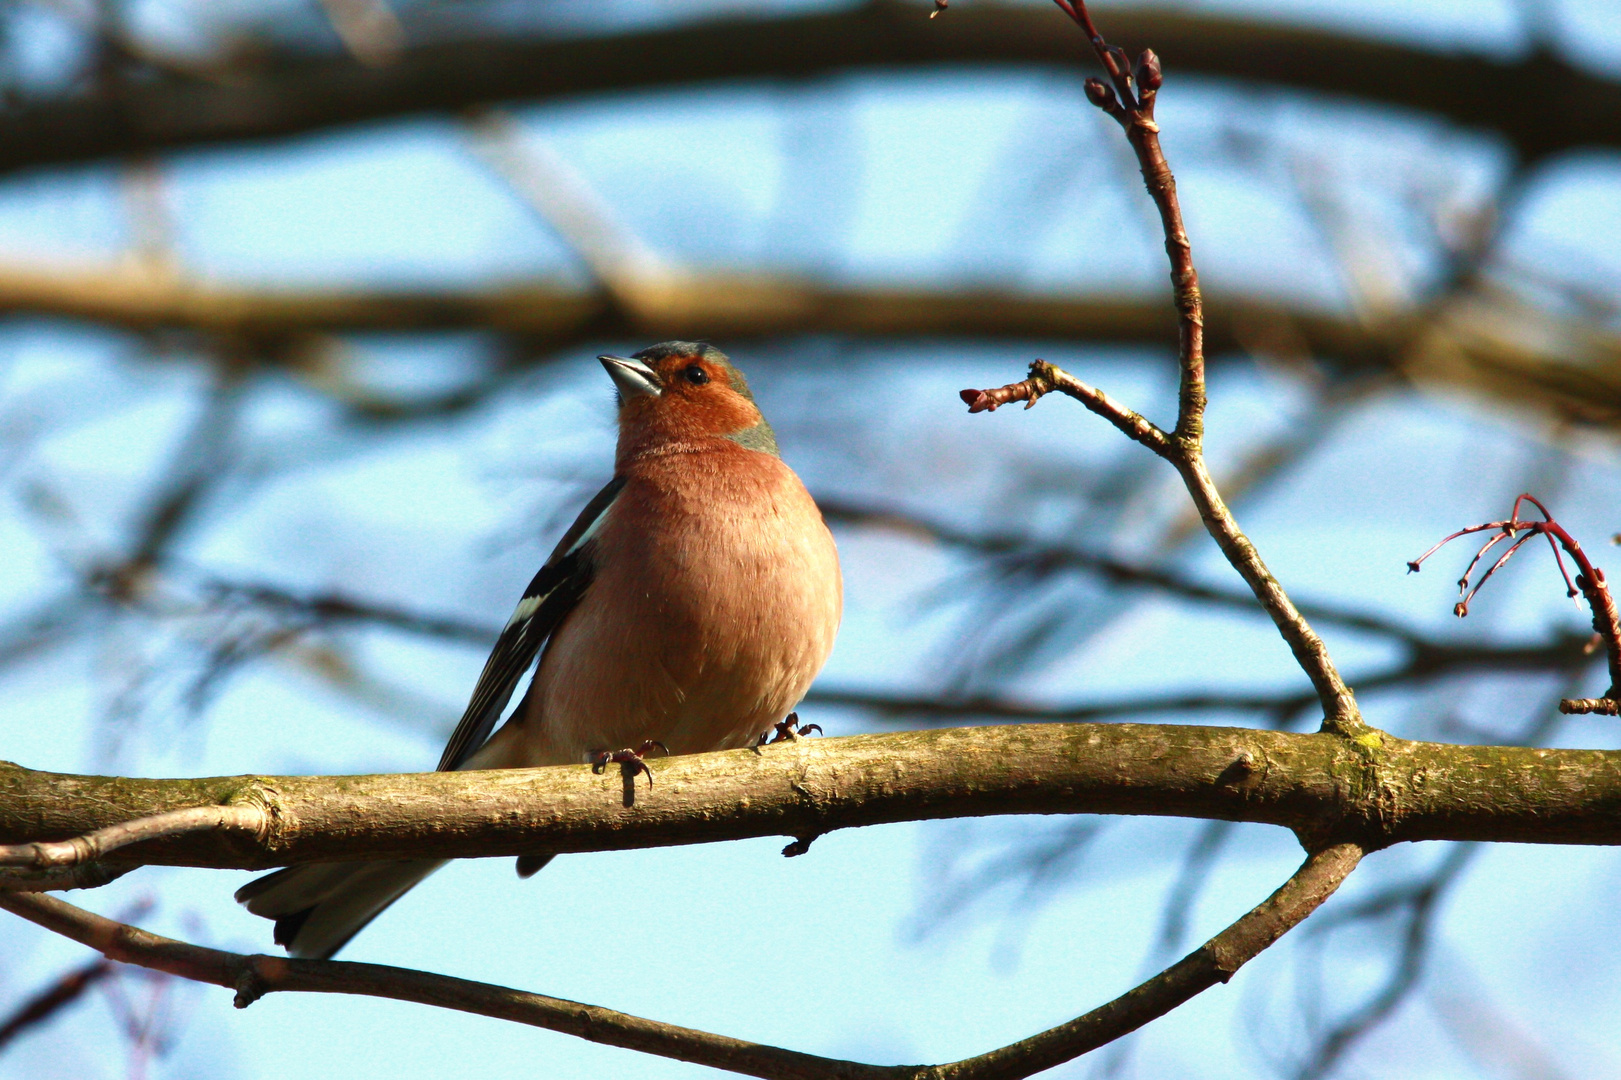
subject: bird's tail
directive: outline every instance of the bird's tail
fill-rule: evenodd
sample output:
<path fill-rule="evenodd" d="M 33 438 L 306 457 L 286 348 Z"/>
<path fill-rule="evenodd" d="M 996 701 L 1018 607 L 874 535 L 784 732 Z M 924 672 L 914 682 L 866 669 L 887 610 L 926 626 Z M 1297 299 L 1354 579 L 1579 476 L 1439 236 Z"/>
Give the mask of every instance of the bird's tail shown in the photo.
<path fill-rule="evenodd" d="M 251 881 L 236 892 L 235 900 L 246 905 L 250 913 L 275 920 L 274 941 L 297 958 L 330 958 L 373 919 L 423 879 L 443 865 L 443 860 L 399 860 L 395 861 L 316 864 L 283 869 Z"/>

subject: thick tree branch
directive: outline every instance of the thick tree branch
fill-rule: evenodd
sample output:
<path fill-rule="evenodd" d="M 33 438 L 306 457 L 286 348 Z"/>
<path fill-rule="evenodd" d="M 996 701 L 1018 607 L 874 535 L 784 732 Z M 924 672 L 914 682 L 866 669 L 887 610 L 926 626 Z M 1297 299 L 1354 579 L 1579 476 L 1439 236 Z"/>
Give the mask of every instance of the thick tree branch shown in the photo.
<path fill-rule="evenodd" d="M 943 63 L 1053 65 L 1072 71 L 1077 52 L 1039 9 L 980 0 L 952 8 L 949 17 L 929 21 L 906 0 L 871 0 L 862 6 L 769 18 L 726 18 L 609 36 L 557 39 L 473 38 L 407 48 L 388 65 L 370 66 L 348 57 L 284 58 L 213 83 L 167 77 L 118 81 L 88 95 L 13 107 L 0 117 L 0 171 L 220 143 L 277 138 L 337 126 L 424 113 L 453 112 L 492 102 L 650 89 L 733 79 L 799 79 L 864 68 L 886 69 Z M 1310 28 L 1191 12 L 1128 8 L 1108 13 L 1114 35 L 1135 50 L 1150 41 L 1181 71 L 1279 84 L 1438 114 L 1460 124 L 1497 131 L 1530 160 L 1579 146 L 1621 146 L 1621 85 L 1541 51 L 1513 60 L 1427 50 Z"/>
<path fill-rule="evenodd" d="M 1621 844 L 1621 752 L 1448 745 L 1403 741 L 1370 729 L 1358 738 L 1186 725 L 1078 724 L 958 728 L 785 742 L 768 748 L 676 757 L 660 763 L 654 787 L 633 789 L 620 776 L 594 776 L 586 766 L 465 773 L 339 777 L 233 777 L 163 780 L 54 774 L 0 766 L 0 840 L 18 843 L 60 840 L 188 806 L 252 805 L 267 812 L 268 829 L 195 832 L 122 848 L 121 861 L 240 868 L 362 858 L 448 858 L 640 848 L 776 835 L 807 838 L 842 828 L 914 820 L 1005 814 L 1094 813 L 1181 816 L 1266 823 L 1291 828 L 1314 845 L 1351 838 L 1367 850 L 1407 840 L 1470 839 L 1541 843 Z"/>

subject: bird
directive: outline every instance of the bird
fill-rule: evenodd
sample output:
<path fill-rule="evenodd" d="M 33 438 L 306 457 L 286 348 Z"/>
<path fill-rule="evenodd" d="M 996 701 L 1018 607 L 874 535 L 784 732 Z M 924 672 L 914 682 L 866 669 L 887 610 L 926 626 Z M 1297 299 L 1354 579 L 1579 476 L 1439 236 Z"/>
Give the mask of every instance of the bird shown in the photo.
<path fill-rule="evenodd" d="M 685 754 L 757 745 L 799 703 L 831 653 L 842 614 L 842 578 L 834 539 L 809 491 L 785 461 L 743 375 L 723 352 L 706 342 L 670 341 L 624 356 L 598 356 L 615 386 L 619 427 L 613 479 L 585 506 L 532 579 L 496 642 L 438 764 L 441 771 L 623 762 L 633 770 L 653 748 Z M 282 869 L 251 881 L 234 894 L 250 913 L 274 920 L 273 940 L 295 957 L 329 958 L 411 888 L 443 865 L 443 859 L 312 864 Z M 533 668 L 527 690 L 504 724 L 496 729 L 518 685 Z M 517 873 L 527 878 L 552 857 L 520 856 Z"/>

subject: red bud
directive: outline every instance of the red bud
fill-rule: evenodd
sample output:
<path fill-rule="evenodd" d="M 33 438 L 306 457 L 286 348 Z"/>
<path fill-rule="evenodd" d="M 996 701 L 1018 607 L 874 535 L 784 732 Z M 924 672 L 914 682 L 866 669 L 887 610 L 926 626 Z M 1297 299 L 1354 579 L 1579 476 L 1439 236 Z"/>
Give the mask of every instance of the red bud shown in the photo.
<path fill-rule="evenodd" d="M 1142 90 L 1152 92 L 1160 88 L 1163 83 L 1163 74 L 1160 60 L 1151 49 L 1145 49 L 1138 59 L 1134 74 L 1137 84 Z"/>

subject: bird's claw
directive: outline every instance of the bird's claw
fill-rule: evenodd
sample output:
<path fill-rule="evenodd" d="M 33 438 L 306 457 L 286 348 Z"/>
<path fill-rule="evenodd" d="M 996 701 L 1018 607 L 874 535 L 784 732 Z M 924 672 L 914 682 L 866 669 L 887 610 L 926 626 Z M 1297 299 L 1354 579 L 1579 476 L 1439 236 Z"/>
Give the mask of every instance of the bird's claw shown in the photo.
<path fill-rule="evenodd" d="M 656 748 L 662 751 L 665 756 L 669 755 L 668 747 L 656 740 L 645 740 L 637 749 L 626 748 L 614 751 L 603 750 L 593 751 L 590 756 L 591 767 L 594 774 L 602 774 L 608 765 L 615 763 L 620 764 L 625 774 L 632 778 L 639 774 L 645 774 L 648 778 L 650 788 L 653 783 L 653 773 L 643 759 Z"/>
<path fill-rule="evenodd" d="M 756 745 L 760 746 L 769 745 L 784 741 L 796 741 L 801 736 L 807 735 L 813 730 L 819 734 L 824 733 L 819 724 L 812 723 L 801 726 L 796 712 L 789 714 L 785 719 L 775 724 L 773 731 L 762 733 Z"/>

